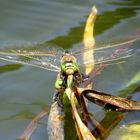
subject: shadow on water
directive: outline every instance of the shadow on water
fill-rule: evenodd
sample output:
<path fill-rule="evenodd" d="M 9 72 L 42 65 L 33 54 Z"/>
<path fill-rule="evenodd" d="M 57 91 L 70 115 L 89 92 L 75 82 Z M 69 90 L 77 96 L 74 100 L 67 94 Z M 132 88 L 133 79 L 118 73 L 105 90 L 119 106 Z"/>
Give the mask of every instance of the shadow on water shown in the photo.
<path fill-rule="evenodd" d="M 8 65 L 0 66 L 0 73 L 3 73 L 13 71 L 19 70 L 22 66 L 23 65 L 17 64 L 10 64 Z"/>
<path fill-rule="evenodd" d="M 95 36 L 100 34 L 104 32 L 106 30 L 112 27 L 120 22 L 120 20 L 125 19 L 136 16 L 137 12 L 136 11 L 140 9 L 139 7 L 134 7 L 132 6 L 137 4 L 137 6 L 140 5 L 140 2 L 132 1 L 129 3 L 132 7 L 128 7 L 118 8 L 113 11 L 106 11 L 99 15 L 97 17 L 95 25 L 95 30 L 94 32 Z M 82 22 L 81 21 L 80 26 L 74 27 L 69 30 L 67 35 L 63 36 L 59 36 L 53 39 L 49 40 L 49 42 L 56 44 L 63 47 L 64 48 L 71 48 L 73 45 L 82 41 L 82 37 L 84 29 L 85 23 L 86 22 Z M 125 3 L 125 6 L 127 6 L 127 3 Z M 111 2 L 108 4 L 112 4 Z M 117 3 L 113 3 L 114 5 Z M 121 3 L 120 4 L 121 6 Z"/>
<path fill-rule="evenodd" d="M 140 5 L 140 1 L 134 0 L 127 0 L 123 1 L 119 2 L 120 1 L 116 2 L 109 2 L 107 3 L 113 5 L 126 6 L 139 6 Z"/>

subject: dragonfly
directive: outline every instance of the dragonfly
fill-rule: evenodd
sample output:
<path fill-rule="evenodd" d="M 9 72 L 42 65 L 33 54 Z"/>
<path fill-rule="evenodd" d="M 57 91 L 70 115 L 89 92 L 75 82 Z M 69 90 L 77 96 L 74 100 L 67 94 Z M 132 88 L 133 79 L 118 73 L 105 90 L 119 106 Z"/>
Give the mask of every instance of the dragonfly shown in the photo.
<path fill-rule="evenodd" d="M 54 100 L 58 100 L 59 95 L 62 95 L 66 89 L 71 88 L 75 93 L 79 93 L 75 96 L 81 97 L 83 96 L 85 97 L 92 102 L 99 105 L 112 110 L 119 111 L 134 110 L 138 110 L 140 109 L 140 105 L 138 102 L 116 96 L 115 96 L 102 92 L 83 88 L 85 87 L 90 83 L 91 83 L 93 78 L 103 70 L 106 66 L 120 63 L 124 62 L 126 58 L 132 57 L 139 50 L 133 48 L 132 45 L 140 39 L 136 37 L 127 41 L 120 43 L 103 47 L 96 48 L 94 49 L 95 53 L 93 54 L 95 59 L 95 68 L 88 74 L 87 75 L 82 73 L 81 68 L 82 70 L 84 65 L 88 65 L 89 67 L 94 64 L 89 60 L 85 62 L 82 62 L 82 53 L 84 52 L 93 51 L 90 49 L 82 49 L 74 52 L 70 51 L 67 51 L 55 45 L 49 44 L 40 44 L 28 45 L 12 47 L 7 46 L 0 49 L 0 59 L 6 61 L 12 62 L 13 63 L 17 63 L 25 65 L 29 65 L 35 67 L 36 67 L 50 71 L 53 71 L 58 73 L 57 79 L 55 83 L 55 88 L 57 89 L 57 93 Z M 72 75 L 72 79 L 70 83 L 69 82 L 68 77 Z"/>
<path fill-rule="evenodd" d="M 19 45 L 13 47 L 8 45 L 3 47 L 2 45 L 0 48 L 0 59 L 6 61 L 14 63 L 19 63 L 24 65 L 28 65 L 40 68 L 47 70 L 56 72 L 58 73 L 57 78 L 55 84 L 56 92 L 54 98 L 54 102 L 60 105 L 65 106 L 64 100 L 63 99 L 67 97 L 71 105 L 71 108 L 76 127 L 77 133 L 79 138 L 84 140 L 88 139 L 95 140 L 95 136 L 90 133 L 96 128 L 100 131 L 98 131 L 101 135 L 104 130 L 96 121 L 92 122 L 85 104 L 84 97 L 90 101 L 111 110 L 118 111 L 140 110 L 140 105 L 138 102 L 134 101 L 124 98 L 116 96 L 111 95 L 107 93 L 96 91 L 92 89 L 88 89 L 87 85 L 91 84 L 93 78 L 103 70 L 106 66 L 125 62 L 126 58 L 133 56 L 138 50 L 130 47 L 139 40 L 140 36 L 134 36 L 132 39 L 121 43 L 93 49 L 83 49 L 76 51 L 66 51 L 60 47 L 52 45 L 47 45 L 46 43 L 42 44 L 35 44 L 31 45 L 29 44 L 25 44 L 20 47 Z M 96 7 L 94 5 L 86 23 L 85 31 L 84 36 L 84 41 L 88 40 L 93 41 L 92 31 L 97 11 Z M 38 120 L 42 118 L 47 113 L 43 111 L 38 115 L 33 120 L 29 126 L 20 138 L 20 140 L 27 140 L 35 127 Z M 82 53 L 95 52 L 93 55 L 94 57 L 94 61 L 91 59 L 85 60 L 87 61 L 82 62 Z M 77 104 L 79 104 L 83 111 L 84 117 L 87 117 L 87 120 L 81 120 L 76 107 Z M 94 64 L 95 66 L 90 73 L 86 74 L 83 73 L 82 70 L 84 66 L 89 67 L 93 67 Z M 88 122 L 92 127 L 88 129 Z M 92 45 L 94 44 L 92 41 Z"/>
<path fill-rule="evenodd" d="M 0 59 L 6 61 L 12 62 L 13 63 L 17 63 L 25 65 L 29 65 L 35 67 L 42 68 L 40 69 L 45 69 L 50 71 L 59 72 L 61 71 L 61 60 L 62 56 L 66 54 L 64 49 L 56 45 L 50 43 L 38 44 L 28 45 L 30 44 L 25 42 L 24 44 L 20 45 L 16 45 L 12 47 L 7 45 L 0 46 Z M 98 66 L 101 64 L 111 65 L 112 64 L 115 62 L 120 61 L 124 59 L 132 56 L 137 51 L 132 48 L 127 47 L 130 45 L 131 45 L 139 39 L 135 38 L 118 44 L 108 45 L 104 47 L 95 48 L 94 51 L 95 51 L 94 56 L 95 61 L 95 65 Z M 93 62 L 89 60 L 85 62 L 82 62 L 82 53 L 91 51 L 93 49 L 82 49 L 74 52 L 70 51 L 72 55 L 74 55 L 76 57 L 78 66 L 79 68 L 83 68 L 84 65 L 92 65 Z"/>

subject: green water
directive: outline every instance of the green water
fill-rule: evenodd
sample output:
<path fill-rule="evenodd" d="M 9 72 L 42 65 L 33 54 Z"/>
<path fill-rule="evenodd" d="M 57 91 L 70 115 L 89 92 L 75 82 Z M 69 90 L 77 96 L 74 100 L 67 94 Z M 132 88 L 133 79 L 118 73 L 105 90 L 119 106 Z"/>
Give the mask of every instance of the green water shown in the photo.
<path fill-rule="evenodd" d="M 50 42 L 66 48 L 79 49 L 82 45 L 82 37 L 86 19 L 92 6 L 96 5 L 98 12 L 95 28 L 95 32 L 96 46 L 116 42 L 127 39 L 140 25 L 140 1 L 136 0 L 108 0 L 104 1 L 92 0 L 82 0 L 78 1 L 70 0 L 65 1 L 63 0 L 23 0 L 5 0 L 0 2 L 0 47 L 14 45 L 26 42 L 35 43 L 33 42 L 41 43 Z M 13 140 L 19 137 L 33 116 L 39 112 L 46 106 L 50 106 L 54 90 L 54 84 L 57 73 L 50 72 L 45 70 L 28 66 L 13 64 L 8 62 L 0 61 L 0 140 Z M 116 95 L 128 96 L 126 91 L 129 90 L 125 87 L 131 84 L 131 88 L 129 93 L 133 93 L 132 98 L 140 102 L 139 90 L 140 80 L 140 74 L 138 73 L 140 70 L 140 56 L 137 54 L 130 58 L 123 64 L 110 66 L 94 79 L 95 83 L 94 84 L 95 89 L 101 90 Z M 47 121 L 43 120 L 41 124 L 39 124 L 37 129 L 31 138 L 33 140 L 46 140 L 47 136 L 46 129 Z M 100 121 L 107 117 L 107 114 L 99 107 L 93 104 L 89 104 L 89 110 L 94 113 L 95 117 Z M 120 125 L 140 121 L 140 115 L 139 111 L 134 113 L 129 113 L 120 123 Z M 106 139 L 113 140 L 117 139 L 117 133 L 113 132 L 120 126 L 116 126 L 116 128 L 110 132 L 110 136 Z M 138 48 L 140 42 L 137 42 L 136 47 Z M 119 91 L 123 89 L 123 92 Z"/>

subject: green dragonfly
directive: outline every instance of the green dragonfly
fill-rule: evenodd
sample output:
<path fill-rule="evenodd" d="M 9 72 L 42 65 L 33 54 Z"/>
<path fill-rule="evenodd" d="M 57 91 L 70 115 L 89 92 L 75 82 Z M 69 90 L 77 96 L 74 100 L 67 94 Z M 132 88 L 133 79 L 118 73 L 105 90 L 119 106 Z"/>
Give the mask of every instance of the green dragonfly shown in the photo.
<path fill-rule="evenodd" d="M 85 52 L 91 51 L 91 49 L 83 49 L 76 51 L 66 51 L 58 46 L 42 44 L 25 45 L 21 47 L 17 46 L 12 47 L 6 46 L 0 49 L 0 59 L 6 61 L 34 66 L 51 71 L 58 72 L 58 76 L 55 85 L 57 92 L 54 100 L 57 100 L 59 103 L 59 97 L 68 89 L 74 91 L 76 97 L 79 103 L 79 98 L 85 97 L 92 102 L 99 105 L 109 109 L 117 111 L 136 110 L 140 110 L 140 103 L 127 99 L 101 92 L 89 89 L 84 88 L 91 82 L 93 77 L 100 73 L 106 66 L 110 65 L 124 62 L 126 58 L 131 57 L 139 50 L 132 47 L 135 42 L 140 38 L 137 37 L 130 40 L 117 44 L 107 46 L 94 49 L 95 53 L 93 54 L 95 59 L 95 68 L 87 75 L 82 73 L 81 69 L 83 69 L 84 65 L 93 66 L 92 61 L 89 60 L 85 62 L 82 62 L 82 53 Z M 70 95 L 68 95 L 70 100 Z"/>

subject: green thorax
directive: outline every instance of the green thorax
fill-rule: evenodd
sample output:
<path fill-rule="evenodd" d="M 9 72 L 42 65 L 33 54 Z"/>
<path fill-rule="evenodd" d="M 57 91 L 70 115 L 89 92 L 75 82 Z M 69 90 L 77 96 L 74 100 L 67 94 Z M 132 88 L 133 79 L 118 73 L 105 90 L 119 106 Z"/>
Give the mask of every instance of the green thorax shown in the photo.
<path fill-rule="evenodd" d="M 63 92 L 62 88 L 63 89 L 68 88 L 69 86 L 69 88 L 74 85 L 76 84 L 77 86 L 78 84 L 81 80 L 82 76 L 79 70 L 78 63 L 77 65 L 76 59 L 72 54 L 68 53 L 66 53 L 63 57 L 62 55 L 61 62 L 61 70 L 57 77 L 57 79 L 55 83 L 55 85 L 56 89 Z M 70 75 L 73 75 L 73 80 L 72 85 L 69 85 L 67 81 L 67 77 Z"/>

